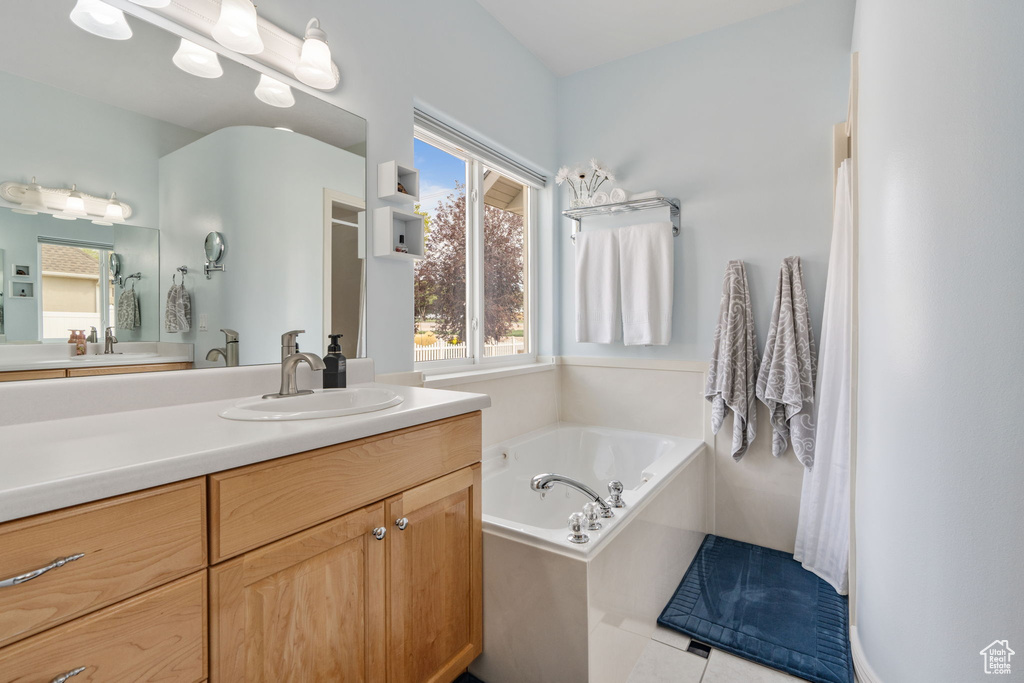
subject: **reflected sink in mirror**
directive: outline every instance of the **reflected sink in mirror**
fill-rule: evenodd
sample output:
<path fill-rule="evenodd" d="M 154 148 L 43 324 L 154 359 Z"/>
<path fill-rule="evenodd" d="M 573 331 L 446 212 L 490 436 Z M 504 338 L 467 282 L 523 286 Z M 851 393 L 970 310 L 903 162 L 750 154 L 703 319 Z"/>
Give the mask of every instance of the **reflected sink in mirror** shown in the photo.
<path fill-rule="evenodd" d="M 250 421 L 280 421 L 318 419 L 354 415 L 381 410 L 401 404 L 405 400 L 390 389 L 364 387 L 353 388 L 317 390 L 313 393 L 278 399 L 248 398 L 221 412 L 220 417 L 233 420 Z"/>

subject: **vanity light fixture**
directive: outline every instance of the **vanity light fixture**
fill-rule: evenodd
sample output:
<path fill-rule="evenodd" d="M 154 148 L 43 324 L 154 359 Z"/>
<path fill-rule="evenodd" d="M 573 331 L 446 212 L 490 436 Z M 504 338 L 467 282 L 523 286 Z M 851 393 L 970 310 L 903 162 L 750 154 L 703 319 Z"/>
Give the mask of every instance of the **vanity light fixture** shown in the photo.
<path fill-rule="evenodd" d="M 114 40 L 126 40 L 132 37 L 132 31 L 126 20 L 123 11 L 112 6 L 101 0 L 78 0 L 70 15 L 70 19 L 79 27 L 88 32 L 101 37 Z"/>
<path fill-rule="evenodd" d="M 186 39 L 182 38 L 179 47 L 172 60 L 175 65 L 182 70 L 198 77 L 211 79 L 223 76 L 223 70 L 216 52 Z"/>
<path fill-rule="evenodd" d="M 262 73 L 257 87 L 254 92 L 255 96 L 261 101 L 271 106 L 283 108 L 287 108 L 293 106 L 295 102 L 294 96 L 289 86 Z"/>
<path fill-rule="evenodd" d="M 212 37 L 219 43 L 225 47 L 241 54 L 258 54 L 264 50 L 263 42 L 259 34 L 256 9 L 251 0 L 221 0 L 221 5 L 219 17 L 212 31 Z"/>
<path fill-rule="evenodd" d="M 109 197 L 92 195 L 79 191 L 75 184 L 70 188 L 54 188 L 39 186 L 34 176 L 30 184 L 14 181 L 0 182 L 0 199 L 12 204 L 12 211 L 30 215 L 44 213 L 63 220 L 73 220 L 80 218 L 93 221 L 102 225 L 125 222 L 133 213 L 131 206 L 117 199 L 113 192 Z"/>
<path fill-rule="evenodd" d="M 313 18 L 308 22 L 300 54 L 300 58 L 294 69 L 294 75 L 300 81 L 312 87 L 323 90 L 332 90 L 338 85 L 340 78 L 337 68 L 333 62 L 330 48 L 327 44 L 327 34 L 321 29 L 318 18 Z"/>
<path fill-rule="evenodd" d="M 36 178 L 32 176 L 32 181 L 25 189 L 23 197 L 19 207 L 11 210 L 17 213 L 29 215 L 35 215 L 41 212 L 47 212 L 47 206 L 43 200 L 41 186 L 36 182 Z"/>

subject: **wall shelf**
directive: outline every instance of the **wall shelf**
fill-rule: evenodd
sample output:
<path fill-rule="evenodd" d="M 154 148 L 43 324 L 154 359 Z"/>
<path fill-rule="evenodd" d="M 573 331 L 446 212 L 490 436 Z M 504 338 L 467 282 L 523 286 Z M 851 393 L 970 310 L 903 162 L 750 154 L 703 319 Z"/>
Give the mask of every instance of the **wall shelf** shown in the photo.
<path fill-rule="evenodd" d="M 382 206 L 373 211 L 373 250 L 375 256 L 393 258 L 403 260 L 415 260 L 425 258 L 425 219 L 421 215 L 391 206 Z M 399 244 L 399 237 L 404 235 L 409 253 L 395 252 L 395 246 Z"/>
<path fill-rule="evenodd" d="M 622 202 L 564 210 L 562 215 L 574 221 L 571 239 L 575 243 L 575 236 L 582 228 L 582 219 L 589 216 L 606 215 L 662 208 L 669 208 L 674 236 L 678 236 L 680 232 L 680 200 L 673 198 L 666 198 L 661 196 Z"/>
<path fill-rule="evenodd" d="M 419 171 L 415 168 L 403 166 L 394 161 L 378 163 L 378 198 L 391 201 L 402 201 L 415 202 L 419 200 Z M 400 182 L 407 192 L 402 194 L 396 188 Z"/>

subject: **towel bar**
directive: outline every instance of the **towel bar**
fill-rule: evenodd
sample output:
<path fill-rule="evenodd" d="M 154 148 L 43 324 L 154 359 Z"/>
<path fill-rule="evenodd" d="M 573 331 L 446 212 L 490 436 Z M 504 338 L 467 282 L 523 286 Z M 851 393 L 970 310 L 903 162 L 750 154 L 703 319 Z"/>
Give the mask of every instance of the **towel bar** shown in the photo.
<path fill-rule="evenodd" d="M 616 203 L 570 209 L 563 211 L 562 215 L 573 220 L 573 229 L 570 239 L 575 243 L 576 234 L 582 229 L 582 219 L 587 216 L 606 215 L 623 212 L 630 212 L 668 207 L 670 210 L 671 220 L 673 227 L 673 236 L 678 236 L 680 232 L 680 202 L 677 198 L 653 197 L 642 199 L 632 200 Z"/>

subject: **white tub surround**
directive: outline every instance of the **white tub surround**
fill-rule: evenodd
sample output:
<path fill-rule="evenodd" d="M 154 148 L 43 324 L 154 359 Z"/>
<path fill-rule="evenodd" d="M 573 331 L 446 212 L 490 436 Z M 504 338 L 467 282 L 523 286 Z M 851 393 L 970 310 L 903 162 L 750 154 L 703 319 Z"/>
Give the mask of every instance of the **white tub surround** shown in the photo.
<path fill-rule="evenodd" d="M 62 418 L 0 426 L 0 472 L 0 522 L 52 510 L 417 425 L 486 408 L 491 401 L 484 395 L 395 386 L 389 387 L 404 398 L 402 403 L 389 409 L 347 417 L 287 422 L 239 422 L 220 418 L 217 413 L 235 404 L 241 397 L 274 390 L 279 379 L 278 366 L 155 374 L 162 377 L 144 376 L 152 381 L 126 382 L 138 377 L 108 377 L 16 383 L 22 392 L 43 385 L 63 384 L 66 392 L 77 392 L 80 383 L 102 396 L 119 391 L 136 400 L 138 410 L 74 414 L 73 405 Z M 35 392 L 34 401 L 65 405 L 69 398 L 57 400 L 61 392 Z M 0 386 L 0 405 L 9 406 L 9 397 L 19 395 Z M 230 396 L 208 397 L 218 392 L 207 383 L 220 375 L 219 393 L 232 392 Z M 366 360 L 360 374 L 372 373 L 372 362 Z M 174 396 L 180 400 L 176 404 L 160 403 Z M 300 380 L 300 386 L 309 386 L 309 377 Z M 184 403 L 191 396 L 203 402 Z M 196 378 L 191 387 L 188 378 Z"/>
<path fill-rule="evenodd" d="M 623 669 L 623 681 L 643 649 L 630 650 L 629 643 L 641 643 L 654 632 L 656 620 L 692 559 L 708 527 L 706 489 L 707 454 L 702 440 L 561 424 L 485 449 L 483 487 L 485 639 L 483 654 L 469 669 L 489 683 L 536 681 L 584 682 L 595 679 L 597 672 Z M 558 484 L 543 496 L 529 488 L 532 477 L 548 471 L 572 477 L 603 494 L 610 479 L 623 481 L 625 508 L 616 509 L 613 519 L 600 519 L 603 529 L 589 532 L 590 542 L 581 546 L 567 542 L 566 518 L 588 501 L 583 494 Z"/>
<path fill-rule="evenodd" d="M 87 355 L 81 356 L 74 355 L 74 345 L 62 343 L 4 345 L 0 362 L 0 372 L 15 371 L 149 364 L 193 362 L 194 358 L 193 344 L 168 342 L 125 342 L 116 344 L 114 354 L 103 354 L 104 343 L 87 343 Z"/>

